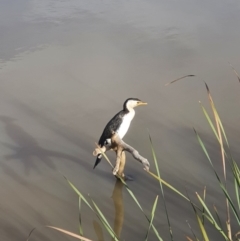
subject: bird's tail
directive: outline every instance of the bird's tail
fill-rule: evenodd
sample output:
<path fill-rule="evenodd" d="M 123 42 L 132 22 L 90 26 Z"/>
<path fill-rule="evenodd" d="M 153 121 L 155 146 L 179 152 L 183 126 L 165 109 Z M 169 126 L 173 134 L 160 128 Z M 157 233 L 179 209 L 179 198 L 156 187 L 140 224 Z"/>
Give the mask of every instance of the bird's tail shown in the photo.
<path fill-rule="evenodd" d="M 93 170 L 101 161 L 102 157 L 102 153 L 104 153 L 108 150 L 110 149 L 108 148 L 107 148 L 104 146 L 100 148 L 101 149 L 97 148 L 95 149 L 93 153 L 94 156 L 97 156 L 97 158 L 94 165 Z"/>
<path fill-rule="evenodd" d="M 97 156 L 93 169 L 100 163 L 102 158 L 102 154 L 100 152 Z"/>

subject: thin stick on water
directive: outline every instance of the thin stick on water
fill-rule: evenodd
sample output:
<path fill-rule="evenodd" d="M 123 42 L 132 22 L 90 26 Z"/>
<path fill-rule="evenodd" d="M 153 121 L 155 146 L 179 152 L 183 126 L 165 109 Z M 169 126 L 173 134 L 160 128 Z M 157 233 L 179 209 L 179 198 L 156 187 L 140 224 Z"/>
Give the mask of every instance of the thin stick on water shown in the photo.
<path fill-rule="evenodd" d="M 172 81 L 165 84 L 165 86 L 169 85 L 179 80 L 189 77 L 193 77 L 196 75 L 188 75 L 181 77 Z"/>

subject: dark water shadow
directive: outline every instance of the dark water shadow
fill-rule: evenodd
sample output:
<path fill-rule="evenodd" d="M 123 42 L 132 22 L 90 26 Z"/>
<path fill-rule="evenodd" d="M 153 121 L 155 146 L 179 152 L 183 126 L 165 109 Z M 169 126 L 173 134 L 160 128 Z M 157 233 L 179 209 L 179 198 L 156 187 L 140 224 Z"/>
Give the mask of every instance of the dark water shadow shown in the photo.
<path fill-rule="evenodd" d="M 82 165 L 83 165 L 91 172 L 93 172 L 93 166 L 95 161 L 95 157 L 92 154 L 93 151 L 95 147 L 94 141 L 95 142 L 98 140 L 91 140 L 88 135 L 85 134 L 83 130 L 79 129 L 79 131 L 73 130 L 72 128 L 62 124 L 57 121 L 50 118 L 45 115 L 45 113 L 38 111 L 23 103 L 19 101 L 14 101 L 13 103 L 18 109 L 32 118 L 43 126 L 57 135 L 78 147 L 79 147 L 84 150 L 89 152 L 89 157 L 92 159 L 88 160 L 87 159 L 86 165 L 81 162 L 78 163 Z M 98 171 L 94 170 L 94 174 L 99 176 L 102 177 L 112 178 L 112 177 L 111 173 L 107 170 L 98 169 L 96 170 Z"/>
<path fill-rule="evenodd" d="M 63 153 L 42 148 L 38 143 L 36 139 L 24 130 L 23 128 L 16 124 L 16 119 L 6 116 L 0 116 L 0 120 L 4 125 L 7 134 L 11 139 L 15 145 L 10 144 L 3 142 L 0 143 L 9 149 L 14 153 L 3 156 L 7 161 L 14 160 L 18 160 L 23 165 L 25 174 L 29 175 L 30 171 L 33 170 L 38 171 L 36 172 L 41 173 L 41 171 L 37 165 L 36 158 L 41 162 L 51 169 L 55 170 L 57 168 L 51 158 L 56 158 L 70 161 L 79 164 L 87 169 L 91 169 L 90 165 L 88 165 L 80 159 L 68 154 Z"/>
<path fill-rule="evenodd" d="M 58 135 L 72 143 L 79 147 L 79 146 L 84 149 L 86 150 L 95 146 L 93 142 L 93 146 L 90 147 L 88 143 L 84 140 L 88 139 L 88 135 L 87 137 L 83 132 L 80 132 L 80 131 L 76 133 L 76 131 L 71 129 L 71 128 L 61 124 L 58 122 L 47 117 L 43 112 L 39 111 L 38 111 L 23 103 L 19 101 L 12 102 L 17 108 L 36 120 L 37 122 L 41 124 L 46 128 L 50 130 L 54 133 Z"/>

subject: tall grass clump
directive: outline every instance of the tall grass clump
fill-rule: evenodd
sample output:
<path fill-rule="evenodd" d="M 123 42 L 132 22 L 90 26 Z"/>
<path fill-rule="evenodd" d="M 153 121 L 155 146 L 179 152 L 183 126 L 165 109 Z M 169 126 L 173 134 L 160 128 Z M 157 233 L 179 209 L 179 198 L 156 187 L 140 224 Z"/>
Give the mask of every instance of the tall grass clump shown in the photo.
<path fill-rule="evenodd" d="M 155 166 L 156 174 L 152 172 L 147 171 L 150 176 L 159 182 L 160 188 L 160 193 L 162 197 L 165 212 L 167 219 L 169 233 L 171 241 L 176 240 L 174 237 L 168 210 L 168 204 L 165 199 L 165 188 L 170 189 L 180 198 L 189 203 L 189 208 L 192 209 L 195 215 L 202 237 L 198 237 L 192 229 L 190 224 L 187 223 L 192 233 L 192 237 L 186 236 L 186 240 L 191 241 L 216 241 L 210 239 L 207 229 L 209 225 L 217 230 L 224 240 L 229 241 L 239 240 L 240 232 L 233 233 L 233 225 L 239 227 L 240 227 L 240 197 L 239 193 L 240 185 L 240 171 L 238 163 L 236 162 L 231 153 L 229 142 L 223 125 L 214 102 L 208 85 L 205 83 L 208 98 L 211 112 L 212 112 L 212 118 L 200 101 L 199 104 L 208 123 L 216 138 L 219 148 L 221 154 L 222 178 L 215 168 L 207 148 L 203 141 L 199 132 L 195 128 L 193 130 L 198 141 L 200 147 L 205 155 L 207 161 L 216 179 L 225 200 L 221 205 L 225 207 L 226 213 L 225 215 L 219 213 L 215 205 L 213 207 L 209 207 L 206 202 L 206 187 L 204 187 L 203 195 L 201 195 L 197 192 L 195 192 L 197 203 L 193 203 L 191 199 L 166 181 L 161 178 L 159 163 L 154 149 L 152 140 L 149 134 L 150 145 Z M 83 236 L 82 222 L 81 217 L 81 205 L 84 204 L 96 215 L 102 225 L 113 239 L 116 241 L 120 241 L 119 237 L 116 234 L 106 218 L 96 203 L 90 197 L 86 198 L 75 186 L 69 179 L 64 176 L 66 181 L 79 198 L 79 234 L 75 234 L 66 230 L 51 226 L 45 226 L 48 228 L 54 229 L 61 232 L 83 241 L 91 241 Z M 137 198 L 124 180 L 119 175 L 118 177 L 129 194 L 148 222 L 148 226 L 146 228 L 146 234 L 144 240 L 147 241 L 149 236 L 149 231 L 152 229 L 156 237 L 159 241 L 163 241 L 159 231 L 154 225 L 154 220 L 156 208 L 157 208 L 159 195 L 157 194 L 150 214 L 146 214 Z M 234 181 L 230 188 L 234 190 L 233 195 L 229 193 L 229 188 L 227 185 L 227 166 L 229 166 L 231 170 L 231 174 Z M 171 82 L 166 85 L 171 84 L 186 77 L 191 77 L 194 75 L 188 75 Z M 112 168 L 114 167 L 104 152 L 103 155 Z M 239 81 L 240 79 L 235 69 L 233 69 Z M 32 230 L 29 235 L 28 240 L 34 230 Z M 225 219 L 221 220 L 221 216 L 225 216 Z"/>

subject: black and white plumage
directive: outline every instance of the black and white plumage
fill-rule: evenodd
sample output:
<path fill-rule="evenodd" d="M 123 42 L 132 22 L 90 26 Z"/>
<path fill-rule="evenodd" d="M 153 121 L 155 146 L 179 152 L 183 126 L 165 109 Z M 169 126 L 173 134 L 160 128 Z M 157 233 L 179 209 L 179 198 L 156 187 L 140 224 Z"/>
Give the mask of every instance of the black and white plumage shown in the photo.
<path fill-rule="evenodd" d="M 134 107 L 148 104 L 142 101 L 137 98 L 129 98 L 124 102 L 123 106 L 123 110 L 122 110 L 115 115 L 108 123 L 104 129 L 102 134 L 99 140 L 98 144 L 101 148 L 103 152 L 108 151 L 111 145 L 111 141 L 112 133 L 114 132 L 118 133 L 118 134 L 121 139 L 124 137 L 128 130 L 131 122 L 135 115 L 135 112 Z M 102 153 L 97 153 L 97 158 L 95 162 L 94 169 L 100 162 L 102 157 Z"/>

